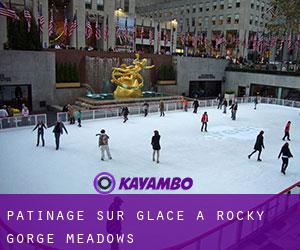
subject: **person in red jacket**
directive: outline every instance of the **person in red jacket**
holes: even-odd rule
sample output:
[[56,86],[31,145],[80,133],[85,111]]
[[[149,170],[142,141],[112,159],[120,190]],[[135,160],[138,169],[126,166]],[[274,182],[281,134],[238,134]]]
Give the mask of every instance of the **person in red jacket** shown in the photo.
[[291,121],[288,121],[285,127],[285,131],[284,129],[285,134],[283,138],[281,139],[285,141],[285,139],[286,137],[289,142],[290,140],[290,132],[289,134],[290,131]]
[[202,133],[204,128],[206,133],[207,131],[207,126],[208,120],[208,116],[207,112],[204,112],[204,114],[202,116],[201,120],[202,124],[201,131]]

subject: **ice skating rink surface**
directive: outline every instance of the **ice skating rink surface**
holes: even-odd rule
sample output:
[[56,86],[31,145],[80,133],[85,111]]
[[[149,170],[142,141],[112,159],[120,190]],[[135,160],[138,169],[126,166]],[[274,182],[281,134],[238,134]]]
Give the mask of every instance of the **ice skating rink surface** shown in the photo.
[[[257,110],[253,110],[253,104],[241,104],[238,109],[236,122],[230,119],[230,111],[226,115],[215,108],[200,108],[196,114],[181,111],[167,112],[165,117],[161,118],[156,112],[145,118],[141,116],[129,116],[129,121],[124,125],[121,118],[103,119],[92,121],[83,121],[82,128],[65,124],[70,134],[61,136],[61,149],[56,152],[54,136],[50,127],[45,133],[46,147],[36,147],[36,131],[32,133],[32,128],[5,130],[0,132],[0,170],[1,176],[0,193],[29,194],[33,193],[50,194],[56,193],[71,194],[94,194],[93,179],[99,173],[105,171],[114,175],[117,181],[122,177],[192,177],[194,182],[193,188],[186,193],[277,193],[300,180],[300,159],[299,155],[300,143],[300,118],[298,109],[273,105],[258,105]],[[291,160],[285,177],[280,173],[281,161],[277,157],[283,143],[282,138],[285,125],[288,120],[292,121],[290,149],[294,156]],[[110,148],[113,160],[101,162],[97,133],[104,128],[110,137]],[[262,153],[262,162],[257,162],[255,154],[250,160],[246,157],[253,149],[257,134],[263,129],[265,133],[265,149]],[[159,130],[161,137],[161,164],[152,162],[152,149],[150,143],[154,130]],[[200,133],[201,116],[204,111],[208,112],[209,120],[207,133]],[[154,193],[154,191],[139,191],[139,193]]]

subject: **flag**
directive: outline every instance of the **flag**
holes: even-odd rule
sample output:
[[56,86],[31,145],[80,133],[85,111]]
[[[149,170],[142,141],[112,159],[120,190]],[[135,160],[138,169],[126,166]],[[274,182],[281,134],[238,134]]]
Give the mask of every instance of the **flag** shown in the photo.
[[52,36],[50,35],[54,34],[54,20],[53,13],[53,9],[51,9],[50,12],[49,26],[48,29],[49,36]]
[[98,15],[96,20],[95,27],[95,36],[96,40],[100,40],[101,36],[101,33],[99,24],[98,19]]
[[115,35],[116,39],[119,39],[121,45],[122,43],[121,32],[119,24],[119,16],[117,16],[117,21],[115,29]]
[[285,37],[284,36],[281,40],[280,46],[279,50],[281,51],[283,49],[285,41]]
[[87,15],[86,16],[85,31],[85,37],[88,39],[90,39],[93,34],[93,30],[91,24]]
[[152,27],[152,19],[150,23],[149,36],[149,41],[151,47],[153,45],[153,41],[154,37]]
[[292,37],[291,33],[290,33],[288,41],[288,50],[291,51],[292,51],[293,48]]
[[272,36],[271,39],[270,44],[270,48],[274,48],[276,46],[278,39],[278,37],[276,36]]
[[19,20],[19,18],[14,10],[10,9],[7,7],[6,6],[4,3],[3,4],[1,0],[0,2],[0,15],[15,19]]
[[218,38],[216,40],[216,46],[218,46],[224,43],[225,41],[224,35],[222,32],[220,36],[218,36]]
[[195,48],[197,48],[197,40],[196,29],[195,27],[194,32],[192,38],[192,46]]
[[38,23],[40,32],[43,33],[43,28],[45,23],[45,19],[42,13],[42,6],[38,5]]
[[166,48],[168,41],[169,37],[168,36],[167,25],[165,25],[164,34],[164,45]]
[[259,51],[263,51],[264,49],[264,38],[263,34],[261,34],[258,39],[258,44],[257,44]]
[[27,32],[30,32],[31,28],[31,23],[32,19],[31,14],[29,10],[27,10],[26,3],[26,1],[24,0],[24,17],[27,22]]
[[66,11],[65,10],[64,17],[64,36],[67,37],[68,35],[68,20],[66,15]]
[[144,20],[142,20],[142,24],[140,34],[141,44],[143,44],[144,34]]
[[73,17],[73,19],[70,26],[69,33],[69,37],[71,37],[75,30],[76,31],[78,27],[77,16],[77,14],[75,13]]
[[181,45],[184,47],[185,43],[185,35],[182,29],[180,36]]
[[125,23],[125,31],[124,36],[125,42],[128,42],[129,41],[129,37],[128,22],[127,18],[126,16]]
[[256,33],[253,39],[253,50],[256,51],[257,45],[257,35]]
[[109,37],[109,29],[108,18],[108,14],[106,18],[106,23],[104,33],[104,40],[107,41],[108,41]]

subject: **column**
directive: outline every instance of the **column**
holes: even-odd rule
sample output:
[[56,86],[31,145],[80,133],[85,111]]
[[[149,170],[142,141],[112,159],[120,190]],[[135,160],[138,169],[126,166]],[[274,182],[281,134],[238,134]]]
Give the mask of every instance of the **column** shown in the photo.
[[76,31],[75,30],[71,38],[71,46],[76,48],[79,49],[80,47],[84,47],[86,46],[85,39],[85,2],[83,1],[75,1],[73,0],[72,5],[70,9],[71,9],[71,21],[72,21],[74,14],[77,13],[77,19],[78,27]]
[[0,51],[4,49],[4,45],[7,41],[7,18],[4,16],[0,16],[0,31],[1,29],[0,36]]
[[282,98],[282,87],[279,87],[278,90],[277,94],[277,98],[280,99]]

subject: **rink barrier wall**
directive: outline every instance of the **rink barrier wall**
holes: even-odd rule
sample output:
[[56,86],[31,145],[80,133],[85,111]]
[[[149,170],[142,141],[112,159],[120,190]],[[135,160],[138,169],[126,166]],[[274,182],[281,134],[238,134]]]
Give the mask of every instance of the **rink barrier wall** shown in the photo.
[[[250,225],[248,220],[245,224],[243,220],[238,220],[236,219],[223,224],[199,236],[175,246],[169,247],[163,250],[203,250],[208,249],[212,250],[229,249],[239,249],[238,246],[249,239],[253,234],[259,232],[264,226],[268,226],[269,223],[275,222],[291,209],[298,209],[300,199],[289,199],[289,194],[300,195],[300,182],[297,183],[277,194],[261,204],[249,210],[255,211],[256,210],[264,210],[265,214],[264,220],[260,221],[252,221]],[[246,217],[245,213],[242,217]],[[234,230],[235,234],[231,234]]]
[[[106,106],[103,108],[92,110],[82,111],[82,120],[92,120],[105,118],[109,118],[121,116],[121,109],[122,105],[114,105],[110,106]],[[300,108],[300,102],[296,101],[280,99],[264,97],[258,97],[258,103],[279,105],[283,106],[287,106],[291,107]],[[166,112],[170,111],[183,110],[183,104],[181,100],[175,102],[173,101],[165,101],[165,110]],[[129,111],[129,115],[139,115],[144,113],[143,105],[127,105]],[[213,107],[218,105],[218,101],[215,99],[209,99],[205,100],[199,100],[199,108],[209,107]],[[239,103],[253,103],[256,97],[239,97],[234,99]],[[148,113],[159,113],[159,102],[149,103],[149,108]],[[57,112],[57,120],[61,120],[63,122],[67,122],[69,119],[67,112]],[[193,101],[188,102],[188,109],[192,108]]]
[[26,127],[33,126],[37,125],[38,121],[43,121],[45,125],[46,123],[47,125],[47,115],[45,114],[38,114],[34,115],[30,115],[27,117],[21,116],[17,116],[2,118],[0,118],[0,129],[18,128],[22,127]]

